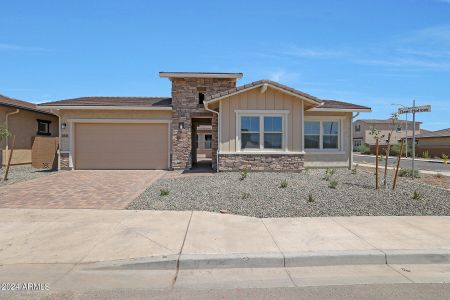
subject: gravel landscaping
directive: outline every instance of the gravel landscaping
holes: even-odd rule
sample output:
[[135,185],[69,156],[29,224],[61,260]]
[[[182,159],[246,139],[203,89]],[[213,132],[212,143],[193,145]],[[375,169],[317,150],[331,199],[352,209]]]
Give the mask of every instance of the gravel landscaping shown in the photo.
[[[337,169],[328,181],[324,179],[325,170],[309,170],[299,174],[293,173],[249,173],[245,179],[241,180],[241,173],[216,173],[211,176],[167,176],[151,186],[127,208],[132,209],[179,210],[194,210],[218,212],[225,212],[235,214],[258,217],[288,217],[373,215],[450,215],[450,191],[399,177],[397,189],[392,192],[390,180],[387,189],[374,190],[375,178],[373,172],[358,170],[355,175],[349,170]],[[338,182],[335,188],[329,187],[332,181]]]
[[0,186],[11,184],[32,179],[43,176],[53,174],[58,171],[56,171],[45,169],[38,169],[34,168],[29,165],[20,165],[16,166],[11,166],[9,172],[7,181],[3,181],[4,173],[6,171],[6,167],[0,168]]

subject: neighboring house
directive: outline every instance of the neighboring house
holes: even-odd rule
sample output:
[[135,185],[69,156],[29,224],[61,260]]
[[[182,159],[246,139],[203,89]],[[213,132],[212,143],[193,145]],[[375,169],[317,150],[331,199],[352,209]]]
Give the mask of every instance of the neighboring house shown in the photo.
[[450,155],[450,128],[434,131],[429,131],[423,132],[416,136],[416,153],[420,155],[427,150],[431,156],[436,157],[442,157],[442,154]]
[[[34,104],[0,95],[0,126],[6,127],[11,134],[15,136],[15,148],[11,160],[11,164],[15,165],[22,164],[32,164],[31,155],[33,143],[36,136],[48,136],[57,137],[59,128],[58,123],[58,117],[50,112],[39,108]],[[10,151],[9,147],[13,136],[9,136],[9,143],[5,140],[0,141],[0,148],[1,152],[0,159],[0,165],[6,165]]]
[[[393,127],[391,119],[382,120],[368,119],[361,119],[353,122],[353,146],[354,148],[358,147],[363,144],[370,145],[368,146],[375,145],[376,142],[374,138],[370,133],[372,128],[375,128],[380,131],[385,137],[381,143],[384,144],[384,141],[387,137],[390,131],[393,129],[393,133],[391,139],[391,145],[398,144],[406,135],[406,128],[408,131],[408,138],[412,137],[413,122],[411,121],[398,120],[397,124],[394,129]],[[421,122],[416,122],[416,135],[421,133],[420,128]]]
[[350,167],[352,160],[352,112],[370,112],[369,107],[331,100],[322,100],[274,81],[263,80],[236,87],[236,81],[242,77],[241,73],[160,72],[160,77],[169,78],[172,84],[172,97],[87,97],[43,103],[41,108],[57,110],[61,125],[60,154],[60,169],[190,169],[196,162],[195,140],[199,126],[211,125],[211,140],[212,167],[219,171],[234,171],[244,168],[261,171],[301,171],[305,166],[324,167]]

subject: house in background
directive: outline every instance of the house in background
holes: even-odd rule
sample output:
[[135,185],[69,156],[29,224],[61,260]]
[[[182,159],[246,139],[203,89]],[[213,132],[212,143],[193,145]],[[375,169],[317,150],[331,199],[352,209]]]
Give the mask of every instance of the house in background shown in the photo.
[[[406,127],[408,131],[408,139],[412,136],[413,122],[411,121],[398,120],[398,121],[394,129],[393,127],[391,119],[382,120],[372,119],[359,119],[353,123],[353,147],[356,148],[363,144],[370,146],[374,146],[376,142],[373,136],[369,134],[372,128],[375,128],[380,131],[386,138],[389,132],[393,129],[393,133],[391,139],[391,145],[398,144],[406,135]],[[421,122],[416,122],[416,135],[421,133],[420,128]]]
[[450,128],[434,131],[429,131],[423,132],[416,136],[416,153],[420,155],[421,154],[427,151],[429,152],[430,156],[435,157],[442,157],[442,153],[450,156]]
[[[15,99],[0,95],[0,126],[6,127],[11,134],[15,136],[15,147],[11,161],[11,165],[28,164],[32,164],[32,148],[36,137],[58,137],[59,132],[58,117],[49,111],[43,109],[37,108],[35,104]],[[9,136],[9,141],[3,140],[0,143],[0,165],[6,165],[10,151],[9,147],[13,136]]]
[[332,100],[322,100],[287,86],[272,81],[262,80],[237,87],[236,82],[242,77],[242,73],[168,72],[160,72],[160,77],[170,79],[172,86],[172,97],[86,97],[42,103],[41,109],[54,109],[59,116],[61,126],[59,163],[60,169],[189,169],[196,165],[197,157],[196,139],[203,126],[211,126],[211,167],[218,171],[236,171],[245,168],[258,171],[301,171],[305,166],[318,167],[352,167],[352,124],[353,112],[371,112],[369,107]]

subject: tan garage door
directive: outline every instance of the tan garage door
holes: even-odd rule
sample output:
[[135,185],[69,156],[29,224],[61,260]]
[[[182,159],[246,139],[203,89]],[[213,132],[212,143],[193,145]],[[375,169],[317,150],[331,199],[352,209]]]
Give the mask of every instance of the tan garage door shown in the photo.
[[75,126],[75,169],[168,169],[168,123],[77,123]]

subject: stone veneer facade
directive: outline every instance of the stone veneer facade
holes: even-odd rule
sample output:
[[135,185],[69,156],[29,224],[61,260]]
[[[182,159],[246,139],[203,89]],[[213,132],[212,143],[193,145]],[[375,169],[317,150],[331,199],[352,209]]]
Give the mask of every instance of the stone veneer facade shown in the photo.
[[59,156],[59,166],[60,170],[71,170],[71,168],[69,166],[69,153],[60,153]]
[[252,171],[268,171],[301,172],[304,168],[304,154],[297,154],[291,153],[293,154],[219,154],[219,171],[239,171],[245,169]]
[[[172,104],[173,108],[172,125],[172,138],[171,161],[172,169],[179,169],[183,170],[192,168],[192,118],[199,116],[212,118],[212,154],[213,166],[215,169],[215,164],[217,148],[217,115],[205,110],[203,104],[199,104],[199,93],[203,93],[206,97],[210,95],[236,87],[236,79],[224,78],[172,78]],[[183,129],[179,130],[179,124],[183,122]]]

